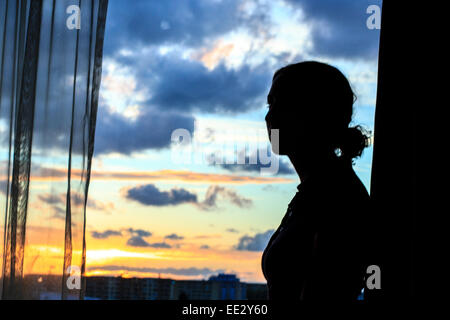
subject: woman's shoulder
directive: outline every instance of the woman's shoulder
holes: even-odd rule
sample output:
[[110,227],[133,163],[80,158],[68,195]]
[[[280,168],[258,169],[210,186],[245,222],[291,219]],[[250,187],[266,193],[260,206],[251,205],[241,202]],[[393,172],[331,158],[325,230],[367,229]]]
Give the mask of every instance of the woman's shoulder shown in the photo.
[[316,176],[305,182],[305,184],[299,188],[299,192],[305,200],[314,204],[318,207],[340,206],[344,205],[349,206],[353,203],[360,205],[365,205],[370,199],[369,193],[364,185],[351,167],[350,169],[338,171],[328,172],[325,174]]

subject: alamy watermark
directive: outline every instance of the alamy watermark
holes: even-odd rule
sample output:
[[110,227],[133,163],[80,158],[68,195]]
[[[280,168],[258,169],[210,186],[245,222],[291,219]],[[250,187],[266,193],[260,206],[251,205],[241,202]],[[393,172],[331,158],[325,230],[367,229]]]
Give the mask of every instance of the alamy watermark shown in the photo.
[[182,128],[178,128],[173,131],[171,137],[172,144],[171,153],[171,160],[176,164],[197,164],[220,165],[224,166],[235,165],[255,166],[254,171],[259,171],[263,175],[273,175],[278,173],[279,169],[279,158],[277,155],[279,148],[279,129],[271,129],[271,147],[267,142],[267,130],[231,131],[222,134],[227,137],[222,143],[215,142],[212,146],[194,140],[189,130]]
[[81,288],[81,270],[79,266],[72,266],[74,265],[67,267],[66,273],[69,275],[66,281],[67,288],[70,290],[80,290]]
[[366,13],[371,15],[366,19],[366,25],[369,30],[378,29],[382,28],[381,27],[381,8],[377,5],[371,5],[367,7],[366,12]]
[[67,7],[66,12],[69,16],[66,20],[66,25],[69,30],[78,29],[78,31],[81,27],[81,10],[79,6],[77,5],[71,5]]
[[381,289],[381,270],[379,266],[377,265],[371,265],[367,267],[366,272],[369,275],[366,280],[366,285],[367,289],[372,290],[377,289]]

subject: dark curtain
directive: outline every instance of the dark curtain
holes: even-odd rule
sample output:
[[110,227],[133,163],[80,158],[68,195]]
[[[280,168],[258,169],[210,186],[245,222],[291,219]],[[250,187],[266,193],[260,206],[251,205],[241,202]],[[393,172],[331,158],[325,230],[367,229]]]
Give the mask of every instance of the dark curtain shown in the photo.
[[416,272],[415,268],[417,239],[416,227],[417,197],[418,197],[416,180],[417,170],[417,131],[416,117],[418,105],[427,94],[422,85],[429,79],[420,78],[419,65],[423,62],[420,53],[416,48],[424,42],[420,35],[410,30],[411,18],[420,16],[423,5],[394,5],[394,1],[383,1],[379,56],[378,91],[375,117],[374,148],[371,183],[371,196],[374,203],[375,213],[372,220],[376,233],[376,248],[372,255],[374,264],[379,264],[381,269],[381,290],[378,294],[370,293],[378,298],[390,300],[408,299],[416,295],[415,285],[416,281]]
[[0,4],[0,191],[1,268],[0,295],[3,299],[78,299],[84,296],[85,244],[86,207],[93,150],[101,71],[104,31],[107,7],[107,0],[3,0]]

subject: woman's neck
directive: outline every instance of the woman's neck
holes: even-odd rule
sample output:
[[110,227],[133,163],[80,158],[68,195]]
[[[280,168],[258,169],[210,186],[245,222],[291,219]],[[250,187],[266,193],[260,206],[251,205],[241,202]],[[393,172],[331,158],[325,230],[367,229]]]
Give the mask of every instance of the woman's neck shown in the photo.
[[296,153],[289,155],[289,158],[295,169],[299,177],[301,182],[303,182],[311,176],[319,172],[329,168],[334,167],[340,162],[340,159],[336,156],[334,152],[326,152],[322,153],[312,152],[302,153],[301,155]]

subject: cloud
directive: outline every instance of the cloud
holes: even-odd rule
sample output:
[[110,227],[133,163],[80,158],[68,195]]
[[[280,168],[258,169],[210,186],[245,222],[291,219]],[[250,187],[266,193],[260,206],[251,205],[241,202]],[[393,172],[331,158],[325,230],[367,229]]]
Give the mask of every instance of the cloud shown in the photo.
[[[285,175],[296,174],[295,170],[291,164],[287,161],[279,157],[270,151],[264,150],[259,150],[251,155],[248,155],[243,151],[240,152],[244,163],[240,164],[235,163],[231,164],[223,163],[225,161],[217,161],[212,154],[209,158],[210,165],[217,165],[226,170],[233,172],[261,172],[262,167],[267,169],[272,167],[275,170],[278,165],[278,169],[275,174],[278,175]],[[267,161],[262,161],[260,155],[260,154],[264,154],[264,157],[267,157]],[[278,164],[271,163],[274,161],[278,163]],[[269,163],[262,163],[267,162]]]
[[156,108],[148,107],[143,108],[138,117],[134,120],[116,112],[112,112],[107,106],[100,106],[98,113],[98,117],[95,141],[95,154],[98,155],[112,153],[118,153],[126,155],[130,155],[134,152],[138,152],[150,149],[162,149],[170,146],[171,142],[171,137],[173,130],[180,128],[188,130],[192,136],[194,129],[194,116],[166,111],[161,111]]
[[173,233],[169,235],[166,235],[165,237],[166,239],[177,240],[181,240],[185,238],[182,236],[180,236],[174,233]]
[[103,270],[106,271],[125,271],[143,273],[159,273],[176,275],[181,276],[207,276],[213,274],[222,273],[226,271],[222,269],[218,269],[214,270],[207,268],[198,268],[194,267],[186,268],[144,268],[124,266],[114,265],[106,265],[104,266],[92,267],[88,267],[89,271]]
[[127,1],[114,1],[109,4],[105,36],[105,55],[112,54],[117,50],[130,47],[134,48],[143,46],[168,44],[172,43],[196,46],[208,39],[225,33],[235,28],[243,22],[241,17],[243,13],[240,10],[241,0],[214,1],[206,0],[170,0],[160,1],[134,0],[131,7]]
[[368,5],[378,5],[381,7],[381,0],[344,0],[340,1],[330,0],[319,1],[315,0],[283,0],[286,2],[302,10],[305,16],[306,21],[310,22],[313,26],[312,33],[314,52],[316,54],[339,58],[362,58],[373,59],[377,57],[378,52],[379,30],[369,30],[366,25],[366,21],[369,16],[366,12]]
[[247,251],[263,251],[267,245],[271,237],[275,230],[267,230],[266,232],[262,233],[258,233],[253,236],[254,237],[246,235],[240,238],[238,243],[235,247],[236,250]]
[[201,245],[200,248],[201,249],[210,249],[210,246],[206,244],[205,245]]
[[66,219],[66,209],[64,209],[58,206],[51,206],[52,210],[53,210],[53,214],[52,218],[60,219],[61,220],[65,221]]
[[89,208],[100,211],[110,211],[114,209],[115,207],[114,203],[112,202],[103,202],[92,198],[88,198],[87,205]]
[[[38,199],[43,202],[50,206],[50,207],[53,212],[52,218],[54,218],[62,220],[66,220],[66,209],[67,211],[66,204],[67,198],[66,193],[52,194],[54,193],[47,193],[43,194],[39,194]],[[81,195],[77,193],[72,193],[71,202],[71,207],[78,207],[84,204],[84,202]]]
[[144,205],[151,206],[165,206],[178,205],[188,203],[194,204],[203,210],[209,210],[217,208],[217,202],[219,198],[223,199],[240,208],[249,208],[252,204],[252,200],[244,197],[240,195],[235,191],[221,186],[215,185],[208,187],[205,197],[203,201],[199,201],[197,194],[191,192],[185,189],[179,188],[170,189],[169,191],[161,191],[153,184],[148,184],[126,189],[125,190],[125,197],[138,202]]
[[102,232],[94,231],[92,231],[91,234],[92,237],[98,239],[106,239],[112,236],[122,236],[122,232],[114,230],[106,230]]
[[148,247],[149,245],[149,244],[146,240],[141,237],[137,236],[134,236],[127,240],[127,244],[128,246],[139,247]]
[[195,58],[203,62],[206,67],[211,70],[215,68],[215,66],[219,64],[221,60],[229,56],[235,46],[234,44],[228,43],[224,44],[222,40],[218,40],[212,48],[208,50],[206,49],[201,50],[198,54],[194,54],[194,59]]
[[[105,49],[105,57],[131,76],[136,86],[131,89],[137,92],[146,92],[148,97],[139,103],[142,112],[134,123],[114,115],[114,120],[106,111],[106,117],[99,116],[98,131],[97,135],[103,137],[96,148],[100,154],[113,151],[127,154],[146,149],[167,147],[169,139],[162,139],[169,136],[173,129],[158,119],[169,113],[171,118],[182,117],[177,123],[189,123],[193,118],[187,114],[194,112],[219,113],[238,113],[261,107],[264,103],[264,96],[270,85],[272,70],[264,63],[252,68],[245,64],[238,68],[231,69],[222,64],[221,57],[226,56],[232,48],[232,44],[220,45],[220,39],[215,37],[243,26],[250,32],[259,28],[263,30],[267,24],[265,20],[268,14],[257,5],[249,11],[244,8],[248,3],[243,4],[241,0],[219,1],[197,0],[187,0],[182,2],[169,0],[157,4],[146,1],[139,1],[131,7],[120,2],[111,5],[109,9],[105,44],[108,44],[108,36],[112,35],[109,43],[114,50]],[[131,135],[119,136],[117,142],[107,133],[103,134],[102,126],[109,123],[112,131],[122,127],[145,139],[126,144]],[[186,56],[186,44],[203,53],[198,58]],[[150,141],[145,141],[146,133],[152,134],[155,127],[163,134],[161,140],[151,136]],[[208,47],[214,42],[219,49],[204,53],[204,47]],[[172,43],[178,46],[162,53],[160,49]],[[191,126],[178,125],[178,128],[186,128],[190,131]],[[162,24],[170,28],[161,28]],[[104,74],[109,79],[110,75]]]
[[[135,0],[131,7],[124,1],[114,1],[109,5],[105,39],[105,56],[112,56],[121,50],[138,51],[141,47],[179,45],[190,48],[202,46],[209,42],[219,39],[225,35],[238,30],[242,30],[251,34],[255,37],[265,37],[272,36],[274,25],[270,18],[272,6],[281,7],[275,2],[270,5],[263,1],[247,1],[235,0],[223,1],[191,0],[181,1],[171,0],[159,2],[153,1]],[[382,0],[326,0],[322,1],[310,0],[282,0],[303,12],[300,23],[311,25],[312,31],[313,53],[333,57],[362,58],[376,58],[378,48],[379,30],[369,30],[366,26],[366,21],[368,17],[366,10],[369,5],[382,5]],[[245,7],[252,7],[252,10],[245,10]]]
[[40,194],[39,196],[38,194],[38,199],[48,204],[61,204],[65,203],[65,199],[63,199],[62,200],[61,195],[65,195],[63,194]]
[[152,236],[152,233],[148,231],[141,229],[137,229],[129,228],[125,230],[132,235],[133,235],[141,237],[148,237]]
[[196,239],[207,239],[222,238],[222,235],[218,234],[210,234],[206,235],[199,235],[193,237]]
[[[161,60],[151,72],[152,78],[156,73],[160,79],[149,88],[153,94],[148,103],[156,105],[162,110],[177,110],[213,113],[240,113],[259,108],[264,104],[264,96],[270,86],[271,73],[265,65],[254,68],[244,65],[237,69],[228,69],[223,63],[210,70],[201,63],[196,61],[190,61],[173,56],[170,60],[166,57],[159,59]],[[139,79],[145,83],[149,83],[146,73]]]
[[222,197],[230,202],[240,208],[249,208],[252,204],[252,200],[241,196],[233,190],[217,185],[213,185],[208,188],[206,194],[205,199],[199,205],[201,209],[207,210],[212,209],[217,207],[217,201],[218,197]]
[[[170,147],[172,130],[183,128],[193,134],[195,118],[190,114],[183,112],[167,110],[139,101],[139,115],[134,119],[121,112],[114,112],[114,106],[109,105],[110,101],[105,101],[103,96],[113,90],[127,101],[134,99],[136,92],[130,89],[124,90],[129,92],[119,92],[120,85],[109,89],[102,85],[100,90],[101,96],[98,109],[95,136],[95,146],[94,150],[96,155],[118,153],[126,155],[151,149],[160,149]],[[61,92],[66,92],[67,88],[58,83],[50,88],[52,98],[49,104],[44,106],[42,101],[37,101],[35,121],[34,125],[33,146],[40,153],[52,152],[56,154],[65,153],[69,150],[70,136],[70,131],[67,127],[70,122],[70,108],[64,108],[60,106],[71,106],[71,101],[65,101],[64,99],[72,94],[62,95]],[[83,154],[83,148],[86,149],[86,136],[82,134],[81,126],[79,131],[74,132],[71,151],[75,154]],[[58,119],[58,121],[51,121],[45,114],[51,114],[53,119]],[[105,70],[104,74],[106,79],[111,78]],[[3,114],[0,114],[0,120],[3,120]],[[45,82],[44,78],[37,81]],[[83,100],[81,95],[78,99]]]
[[125,232],[126,233],[127,233],[133,237],[148,237],[152,236],[152,233],[148,231],[141,229],[135,229],[130,227],[125,229],[119,230],[115,230],[109,229],[102,232],[96,231],[91,231],[92,238],[93,237],[97,239],[105,239],[111,236],[123,236]]
[[[141,247],[164,248],[171,248],[172,246],[164,242],[159,242],[151,243],[144,239],[144,238],[152,236],[152,233],[146,230],[140,229],[135,229],[130,227],[125,229],[119,230],[113,230],[109,229],[102,232],[96,231],[91,231],[91,236],[96,239],[106,239],[113,236],[123,236],[125,232],[131,236],[126,243],[128,246],[135,247]],[[166,238],[175,239],[174,236],[178,236],[175,234],[171,234],[173,235],[166,236]],[[178,239],[183,239],[183,237],[179,237]]]
[[181,188],[177,189],[172,189],[168,191],[160,191],[154,184],[148,184],[128,189],[126,192],[126,198],[136,201],[144,205],[155,206],[160,206],[177,205],[185,203],[193,203],[197,202],[197,196],[194,194],[186,190]]
[[[38,195],[38,199],[43,202],[53,207],[55,211],[60,213],[64,213],[65,217],[65,209],[60,208],[66,206],[67,197],[67,193],[45,193]],[[115,207],[114,203],[110,202],[104,202],[96,200],[91,197],[87,202],[87,207],[95,210],[102,211],[112,211]],[[71,194],[71,206],[75,207],[79,207],[84,205],[84,197],[81,193],[73,192]]]
[[134,236],[127,240],[127,244],[128,246],[137,247],[143,247],[162,248],[171,248],[171,245],[168,244],[163,242],[150,243],[146,241],[146,240],[139,236]]
[[145,230],[129,228],[125,230],[132,236],[127,240],[127,244],[128,246],[137,247],[151,247],[151,244],[144,239],[144,237],[148,237],[153,236],[151,232]]
[[171,248],[172,246],[164,242],[159,242],[155,243],[151,243],[150,242],[149,247],[158,248]]
[[183,56],[183,52],[179,50],[171,51],[163,55],[154,48],[143,52],[134,53],[130,55],[114,57],[114,62],[129,71],[136,81],[136,92],[148,92],[148,97],[142,104],[142,108],[168,112],[177,112],[190,113],[194,112],[232,114],[241,113],[260,108],[265,104],[265,96],[270,87],[273,70],[267,63],[263,62],[255,66],[243,64],[236,68],[228,68],[222,61],[211,70],[200,61],[193,60]]
[[267,192],[273,192],[278,191],[278,188],[270,184],[264,186],[260,189]]

